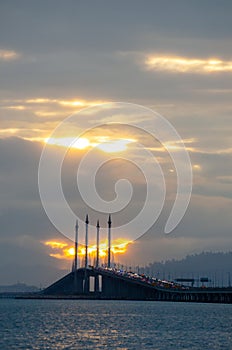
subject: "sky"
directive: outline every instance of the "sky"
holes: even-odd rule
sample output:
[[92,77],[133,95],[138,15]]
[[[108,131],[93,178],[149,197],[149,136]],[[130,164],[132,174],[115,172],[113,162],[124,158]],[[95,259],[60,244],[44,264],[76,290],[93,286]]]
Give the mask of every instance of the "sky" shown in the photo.
[[[231,104],[232,84],[232,31],[231,25],[232,3],[228,0],[204,0],[187,1],[181,0],[125,1],[21,0],[20,2],[9,0],[0,4],[0,228],[0,284],[11,284],[17,281],[46,286],[70,270],[73,256],[67,252],[72,247],[75,227],[75,214],[80,222],[80,235],[84,234],[83,220],[88,212],[90,219],[90,240],[94,240],[96,220],[100,219],[102,239],[106,240],[108,212],[112,212],[111,204],[100,213],[99,207],[94,209],[81,197],[77,182],[77,169],[89,151],[93,152],[90,164],[103,162],[96,177],[96,189],[105,201],[113,201],[117,196],[115,184],[122,178],[129,180],[119,186],[120,206],[130,198],[130,189],[134,188],[131,199],[125,207],[112,214],[114,239],[131,241],[124,254],[115,255],[115,261],[128,266],[143,265],[150,262],[182,257],[203,251],[230,251],[232,246],[232,221],[231,217],[232,199],[232,108]],[[170,234],[165,234],[164,228],[171,211],[177,190],[177,172],[167,149],[173,142],[167,137],[163,144],[149,133],[158,124],[158,114],[165,118],[179,134],[190,157],[193,180],[191,199],[185,214],[180,222]],[[48,150],[49,155],[44,185],[52,184],[56,174],[55,170],[56,161],[62,152],[67,151],[63,160],[61,179],[64,196],[74,214],[69,221],[57,196],[50,199],[62,228],[48,217],[41,202],[38,181],[39,162],[44,147]],[[138,215],[146,201],[148,182],[152,177],[151,186],[156,191],[150,202],[155,211],[146,212],[139,224],[131,224],[132,219]],[[163,207],[159,216],[162,179],[159,175],[160,166],[163,170],[167,190]],[[85,193],[90,187],[91,169],[82,167],[82,182]],[[67,147],[71,138],[81,135],[81,142],[74,147]],[[154,223],[143,233],[143,226],[151,217]],[[155,163],[154,177],[144,175],[142,170],[152,171]],[[63,122],[70,116],[74,116],[73,125]],[[185,167],[183,163],[178,172],[183,175]],[[175,143],[175,154],[179,154],[179,145]],[[125,231],[118,229],[128,223]],[[50,136],[59,125],[57,134]],[[141,144],[143,150],[151,153],[147,155],[141,151]],[[161,133],[157,126],[156,133]],[[96,124],[106,124],[100,127]]]

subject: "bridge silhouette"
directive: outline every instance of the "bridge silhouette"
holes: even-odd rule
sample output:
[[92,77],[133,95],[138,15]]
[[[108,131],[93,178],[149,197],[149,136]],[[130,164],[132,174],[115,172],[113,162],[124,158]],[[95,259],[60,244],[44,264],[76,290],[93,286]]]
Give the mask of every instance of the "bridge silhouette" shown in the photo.
[[88,231],[89,219],[86,214],[85,255],[84,267],[78,268],[78,222],[76,222],[75,231],[75,253],[72,271],[62,278],[43,290],[30,296],[33,298],[57,298],[98,299],[129,300],[146,300],[169,301],[194,302],[228,303],[232,303],[232,288],[202,288],[182,285],[172,281],[161,280],[157,278],[140,274],[130,271],[124,271],[116,268],[112,268],[111,257],[111,215],[109,215],[108,222],[108,238],[107,261],[107,265],[100,267],[99,260],[99,241],[100,225],[98,220],[96,228],[97,228],[96,261],[95,266],[88,266]]
[[232,303],[232,288],[207,288],[189,287],[177,284],[167,281],[160,281],[154,278],[129,272],[108,268],[99,268],[89,267],[87,268],[80,268],[68,274],[42,291],[36,296],[43,298],[55,298],[100,299],[127,300],[144,300],[194,302],[223,303]]

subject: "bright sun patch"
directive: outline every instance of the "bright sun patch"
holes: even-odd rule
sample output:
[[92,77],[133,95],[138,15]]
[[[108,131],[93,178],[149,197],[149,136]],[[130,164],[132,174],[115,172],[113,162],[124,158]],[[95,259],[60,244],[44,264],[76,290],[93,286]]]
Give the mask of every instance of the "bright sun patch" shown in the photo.
[[167,71],[185,73],[204,73],[225,72],[232,72],[232,61],[224,61],[220,59],[214,58],[208,59],[192,58],[177,56],[167,56],[151,55],[146,58],[145,63],[146,67],[151,70],[158,71]]
[[[49,255],[56,258],[61,259],[68,260],[72,260],[75,254],[75,252],[74,247],[70,246],[67,244],[62,242],[54,241],[48,241],[44,243],[44,244],[52,249],[52,251]],[[132,243],[131,241],[123,239],[117,239],[112,242],[111,250],[113,254],[117,255],[118,254],[125,254],[127,250],[128,244]],[[103,258],[107,256],[108,246],[108,242],[106,241],[101,241],[99,247],[99,252],[100,258]],[[89,257],[95,258],[94,257],[96,256],[97,246],[95,245],[89,245],[88,249]],[[78,255],[80,258],[85,256],[85,247],[83,246],[79,246],[78,251]]]
[[77,139],[74,142],[74,138],[68,137],[66,138],[49,138],[45,139],[45,143],[52,145],[61,146],[69,148],[79,149],[81,150],[87,148],[90,144],[89,140],[87,138],[83,138],[81,137]]
[[112,140],[106,141],[97,145],[97,149],[98,148],[103,151],[108,153],[121,152],[126,150],[128,145],[129,144],[135,141],[131,139],[120,139],[118,140]]
[[133,139],[118,139],[112,140],[108,139],[105,137],[101,137],[97,138],[98,140],[94,142],[91,142],[88,138],[84,137],[81,137],[75,140],[74,138],[70,137],[65,137],[63,138],[47,138],[44,140],[46,144],[60,146],[68,148],[83,150],[90,147],[95,147],[104,152],[108,153],[121,152],[126,151],[129,144],[136,141]]

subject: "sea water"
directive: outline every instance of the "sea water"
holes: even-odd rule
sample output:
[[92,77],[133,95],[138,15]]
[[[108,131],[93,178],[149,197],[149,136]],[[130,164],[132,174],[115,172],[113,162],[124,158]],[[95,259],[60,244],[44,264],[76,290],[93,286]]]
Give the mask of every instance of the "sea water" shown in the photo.
[[17,349],[120,349],[154,349],[158,350],[179,349],[232,349],[232,305],[220,304],[213,304],[133,301],[53,300],[24,300],[0,299],[0,350]]

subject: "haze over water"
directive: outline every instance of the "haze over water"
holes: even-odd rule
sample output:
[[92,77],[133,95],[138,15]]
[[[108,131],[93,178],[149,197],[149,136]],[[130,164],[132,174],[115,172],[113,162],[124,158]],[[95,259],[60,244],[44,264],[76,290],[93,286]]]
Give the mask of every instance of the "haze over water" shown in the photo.
[[231,349],[232,305],[215,304],[199,304],[163,302],[113,301],[29,300],[21,300],[1,299],[0,304],[0,330],[1,334],[0,343],[0,348],[5,350],[16,349],[68,349],[72,350],[81,349],[136,349],[154,349],[158,350],[179,349]]

